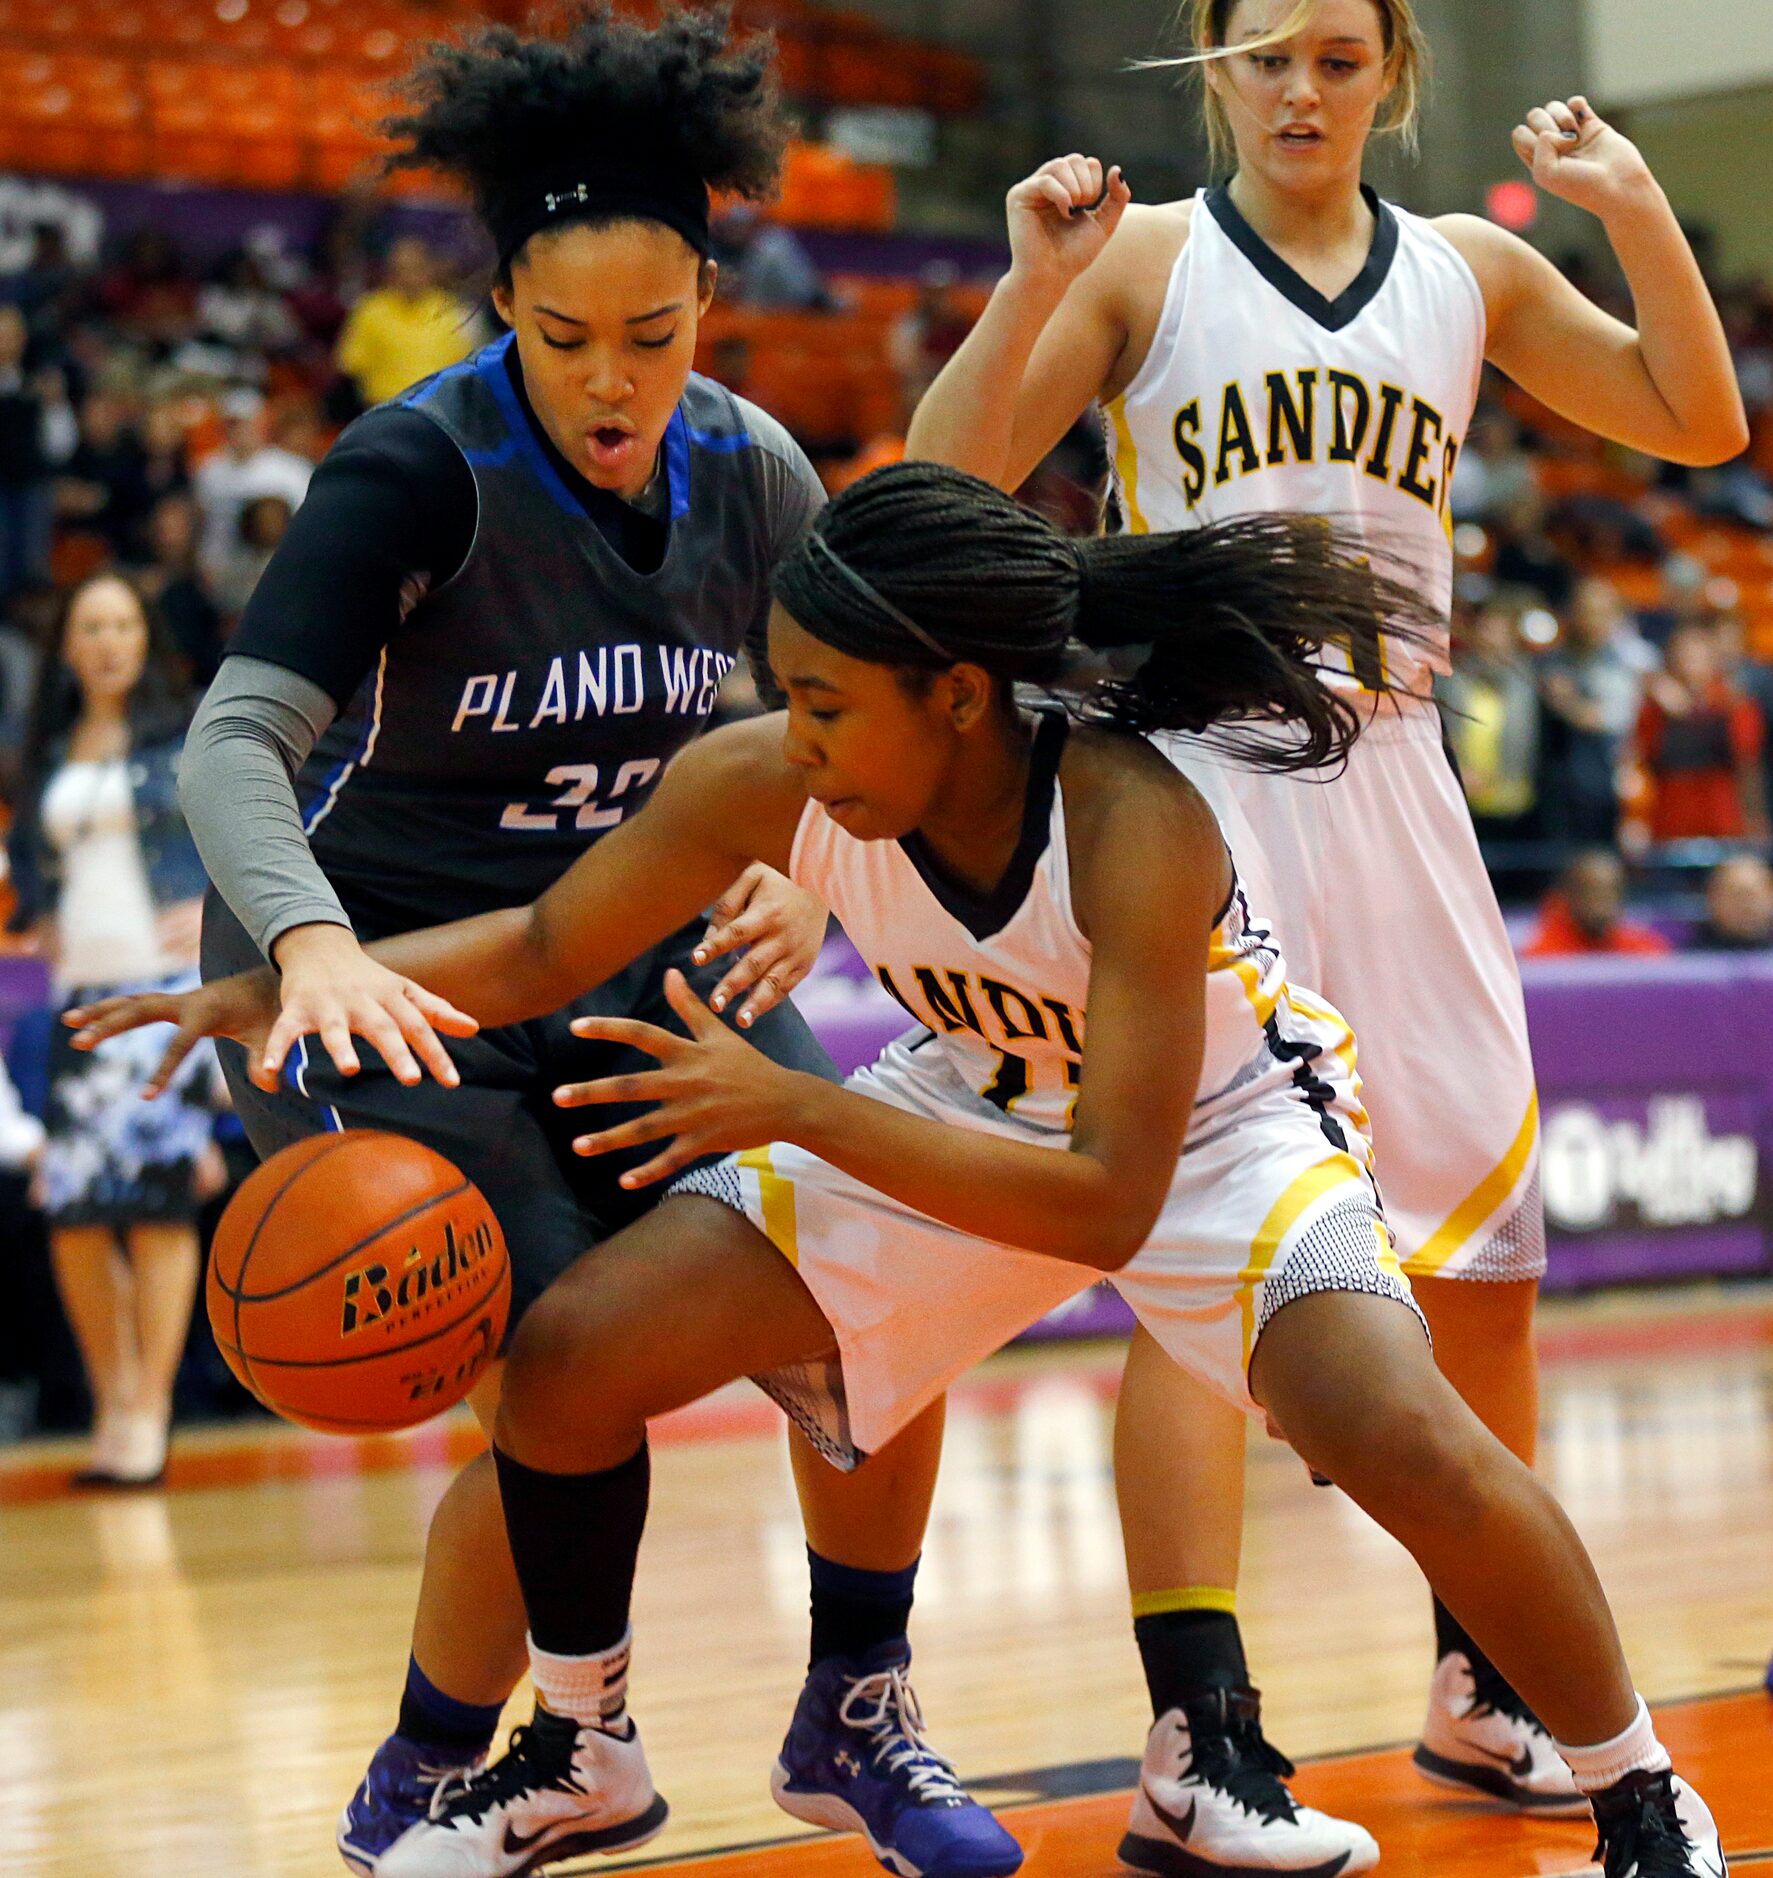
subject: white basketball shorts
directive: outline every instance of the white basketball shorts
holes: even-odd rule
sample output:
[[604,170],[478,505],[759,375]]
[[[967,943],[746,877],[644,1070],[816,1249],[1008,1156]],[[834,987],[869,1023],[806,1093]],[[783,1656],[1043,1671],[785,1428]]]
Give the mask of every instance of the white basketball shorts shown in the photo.
[[[1110,1280],[1173,1360],[1248,1413],[1258,1414],[1246,1378],[1261,1331],[1284,1305],[1318,1291],[1368,1292],[1415,1311],[1375,1190],[1348,1029],[1334,1012],[1315,1005],[1287,1026],[1322,1042],[1314,1107],[1283,1064],[1253,1078],[1236,1101],[1217,1100],[1190,1131],[1164,1211],[1143,1250]],[[836,1358],[759,1380],[836,1464],[847,1467],[885,1444],[968,1369],[1102,1276],[1097,1270],[970,1237],[873,1190],[801,1148],[781,1144],[746,1152],[682,1178],[671,1191],[715,1197],[741,1212],[791,1260],[833,1327]],[[1063,1153],[1067,1137],[1020,1128],[965,1087],[926,1032],[913,1032],[849,1080],[851,1090],[953,1125],[1034,1140]]]
[[1439,717],[1431,706],[1384,707],[1357,743],[1341,775],[1276,775],[1239,768],[1198,737],[1156,740],[1214,807],[1254,907],[1272,920],[1290,972],[1343,1012],[1354,1030],[1385,1208],[1407,1274],[1500,1282],[1540,1278],[1545,1269],[1536,1089],[1519,973],[1457,779],[1442,749]]

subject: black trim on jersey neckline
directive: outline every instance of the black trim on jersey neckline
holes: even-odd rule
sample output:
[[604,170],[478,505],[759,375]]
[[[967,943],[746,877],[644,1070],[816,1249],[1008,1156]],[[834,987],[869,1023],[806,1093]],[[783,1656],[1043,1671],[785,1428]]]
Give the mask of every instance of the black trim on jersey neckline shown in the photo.
[[1037,711],[1020,837],[1005,872],[994,887],[984,892],[952,879],[916,830],[900,839],[899,844],[936,900],[978,940],[988,941],[1005,928],[1026,899],[1039,862],[1048,844],[1053,800],[1059,766],[1069,729],[1069,720],[1062,710]]
[[1227,183],[1208,192],[1205,203],[1226,235],[1269,284],[1299,310],[1330,332],[1339,332],[1351,324],[1379,293],[1388,277],[1399,243],[1399,224],[1393,211],[1368,184],[1361,190],[1375,217],[1375,229],[1367,260],[1353,281],[1332,301],[1315,288],[1257,234],[1231,198]]

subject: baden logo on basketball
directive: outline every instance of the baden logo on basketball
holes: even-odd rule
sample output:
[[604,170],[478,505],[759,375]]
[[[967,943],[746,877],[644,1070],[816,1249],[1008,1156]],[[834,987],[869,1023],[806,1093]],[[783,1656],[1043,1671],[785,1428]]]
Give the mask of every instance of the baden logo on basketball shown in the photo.
[[410,1245],[395,1274],[384,1260],[373,1260],[344,1274],[340,1335],[345,1339],[401,1313],[425,1314],[418,1307],[432,1310],[449,1305],[460,1288],[458,1281],[492,1255],[494,1247],[490,1224],[483,1218],[470,1223],[459,1236],[454,1220],[443,1221],[444,1248],[428,1259],[421,1245]]

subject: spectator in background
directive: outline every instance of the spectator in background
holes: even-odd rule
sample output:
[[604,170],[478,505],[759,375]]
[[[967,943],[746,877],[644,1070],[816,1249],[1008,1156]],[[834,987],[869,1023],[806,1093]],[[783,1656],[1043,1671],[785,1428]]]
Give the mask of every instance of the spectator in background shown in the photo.
[[285,496],[267,495],[253,498],[241,511],[238,524],[238,540],[232,553],[216,571],[214,594],[219,608],[230,624],[240,618],[287,529],[293,511]]
[[367,408],[395,398],[421,380],[462,360],[473,348],[475,336],[473,311],[441,285],[436,260],[423,240],[410,236],[396,240],[388,254],[383,285],[361,296],[347,316],[335,350],[339,368],[353,384],[361,404]]
[[1547,504],[1535,485],[1520,489],[1494,516],[1498,544],[1491,572],[1499,585],[1530,588],[1554,611],[1561,611],[1569,604],[1576,586],[1576,572],[1568,558],[1551,539],[1546,528]]
[[263,399],[253,391],[241,390],[229,394],[222,409],[227,428],[225,445],[198,468],[193,483],[202,522],[198,558],[207,579],[217,582],[239,553],[241,516],[247,505],[264,496],[281,496],[292,512],[300,506],[313,473],[314,462],[267,440]]
[[243,248],[224,257],[196,299],[193,341],[177,355],[183,369],[255,386],[264,384],[268,362],[291,353],[300,343],[303,331],[280,293],[267,283],[257,257]]
[[1715,627],[1692,621],[1676,628],[1666,647],[1666,670],[1648,678],[1636,728],[1636,755],[1652,787],[1646,828],[1653,843],[1693,839],[1766,839],[1768,825],[1760,762],[1767,729],[1758,706],[1730,683],[1724,672],[1723,650]]
[[1519,840],[1531,831],[1537,796],[1541,710],[1536,679],[1528,664],[1519,634],[1520,619],[1533,604],[1532,596],[1496,594],[1477,610],[1464,634],[1455,640],[1453,672],[1435,682],[1446,738],[1452,750],[1480,842]]
[[1624,864],[1617,854],[1607,849],[1593,849],[1578,855],[1569,863],[1543,901],[1538,926],[1521,951],[1525,959],[1604,954],[1654,956],[1671,952],[1670,942],[1655,930],[1623,917],[1626,880]]
[[91,387],[79,408],[79,440],[57,479],[56,506],[59,517],[103,536],[113,555],[127,558],[138,543],[154,498],[148,482],[148,453],[135,420],[135,400],[120,384],[101,382]]
[[740,201],[717,216],[712,228],[713,254],[723,273],[723,292],[729,304],[768,310],[830,311],[834,304],[814,260],[798,236],[789,228],[767,220],[755,204]]
[[1636,657],[1625,650],[1626,621],[1606,582],[1589,582],[1568,617],[1560,644],[1540,662],[1542,711],[1541,832],[1546,838],[1581,845],[1612,845],[1619,822],[1619,772],[1638,711],[1641,681]]
[[974,321],[955,299],[960,273],[952,261],[931,260],[920,272],[916,302],[894,324],[888,336],[888,356],[898,376],[906,414],[913,412],[934,380],[967,337]]
[[135,230],[125,241],[121,259],[100,277],[95,294],[100,308],[126,337],[139,341],[164,358],[190,335],[195,317],[198,289],[173,238],[157,228]]
[[[40,678],[27,745],[23,796],[8,844],[19,898],[12,925],[34,931],[51,958],[62,1009],[126,987],[194,985],[203,870],[177,804],[176,773],[188,712],[188,697],[136,591],[116,575],[100,574],[75,588]],[[109,1485],[150,1485],[164,1473],[174,1382],[197,1282],[199,1185],[215,1171],[208,1095],[215,1071],[212,1056],[179,1073],[169,1094],[151,1105],[140,1098],[166,1035],[147,1030],[81,1055],[60,1023],[51,1035],[48,1134],[38,1178],[57,1284],[91,1384],[96,1419],[88,1479]]]
[[1706,918],[1693,942],[1699,949],[1729,951],[1773,949],[1773,869],[1759,856],[1741,856],[1722,862],[1711,871],[1706,884]]
[[198,512],[190,494],[174,493],[163,496],[154,508],[147,530],[148,562],[137,572],[145,597],[159,617],[194,686],[204,689],[218,670],[225,635],[223,617],[197,564]]
[[0,604],[23,588],[48,579],[53,535],[55,471],[71,457],[80,439],[60,372],[49,369],[30,375],[27,364],[28,333],[24,317],[16,306],[0,304]]
[[1500,406],[1484,403],[1475,414],[1465,446],[1455,468],[1451,499],[1455,520],[1488,524],[1503,518],[1522,495],[1537,495],[1531,460],[1520,444],[1519,430],[1512,416]]

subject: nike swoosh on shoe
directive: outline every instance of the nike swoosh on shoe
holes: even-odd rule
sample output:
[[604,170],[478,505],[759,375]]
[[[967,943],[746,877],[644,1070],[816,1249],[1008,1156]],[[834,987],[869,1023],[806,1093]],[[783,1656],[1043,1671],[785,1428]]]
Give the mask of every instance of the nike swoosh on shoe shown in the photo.
[[1186,1843],[1191,1836],[1197,1812],[1198,1802],[1191,1799],[1186,1816],[1180,1816],[1166,1809],[1154,1796],[1148,1784],[1141,1786],[1144,1796],[1159,1820],[1175,1834],[1179,1841]]

